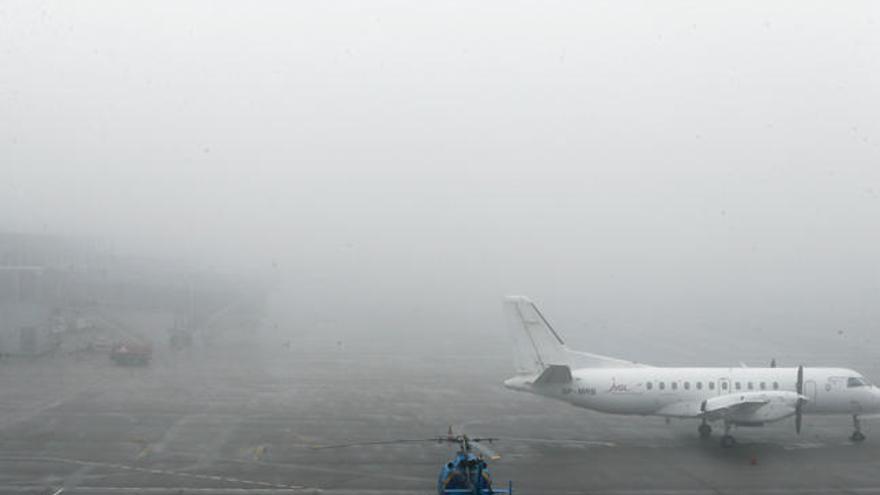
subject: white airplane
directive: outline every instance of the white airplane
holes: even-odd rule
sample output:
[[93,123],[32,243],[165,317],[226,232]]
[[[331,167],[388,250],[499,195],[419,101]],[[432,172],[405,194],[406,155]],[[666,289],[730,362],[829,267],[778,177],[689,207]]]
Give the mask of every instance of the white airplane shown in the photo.
[[857,443],[866,439],[860,428],[860,416],[880,414],[880,390],[856,371],[839,368],[786,368],[778,367],[758,368],[735,367],[691,368],[657,367],[569,349],[533,302],[522,295],[505,298],[504,308],[515,343],[517,375],[504,381],[505,387],[564,401],[580,407],[605,413],[699,419],[698,432],[701,438],[709,438],[712,430],[709,423],[723,421],[724,430],[720,445],[728,448],[736,444],[730,431],[733,426],[758,426],[794,416],[796,433],[800,433],[803,414],[847,414],[853,417],[854,431],[850,439]]

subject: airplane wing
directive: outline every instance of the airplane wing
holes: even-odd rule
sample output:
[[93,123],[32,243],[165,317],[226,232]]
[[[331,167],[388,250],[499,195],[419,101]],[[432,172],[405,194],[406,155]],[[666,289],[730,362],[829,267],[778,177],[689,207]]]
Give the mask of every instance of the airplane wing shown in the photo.
[[[708,399],[701,404],[701,416],[711,421],[723,419],[740,418],[746,418],[754,416],[759,409],[770,403],[770,399],[767,397],[755,396],[751,394],[728,394]],[[792,415],[794,411],[792,408]]]
[[784,419],[795,414],[798,400],[804,400],[808,398],[789,391],[766,391],[728,394],[716,396],[701,402],[684,401],[668,405],[658,410],[655,414],[668,417],[687,418],[704,418],[710,421],[724,420],[735,424],[752,425],[758,425]]

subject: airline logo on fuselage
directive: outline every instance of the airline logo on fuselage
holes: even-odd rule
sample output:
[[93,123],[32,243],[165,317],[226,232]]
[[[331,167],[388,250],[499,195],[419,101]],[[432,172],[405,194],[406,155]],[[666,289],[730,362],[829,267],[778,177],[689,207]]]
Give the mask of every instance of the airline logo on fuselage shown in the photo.
[[628,386],[625,384],[617,384],[614,378],[612,378],[612,383],[606,393],[612,393],[629,392]]

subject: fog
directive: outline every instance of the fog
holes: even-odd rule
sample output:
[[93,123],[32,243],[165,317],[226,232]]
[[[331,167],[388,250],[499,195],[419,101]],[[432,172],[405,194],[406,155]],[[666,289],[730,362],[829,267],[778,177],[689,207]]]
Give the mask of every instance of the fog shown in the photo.
[[573,342],[596,346],[594,334],[672,332],[668,338],[686,340],[702,332],[740,332],[745,339],[776,332],[876,331],[880,314],[880,228],[879,15],[871,3],[753,2],[712,5],[690,2],[508,2],[416,4],[408,2],[222,2],[115,4],[111,2],[4,2],[0,9],[0,160],[3,174],[0,225],[6,231],[90,237],[118,252],[134,252],[248,273],[272,273],[282,314],[273,317],[292,333],[331,323],[340,332],[441,339],[444,331],[487,339],[503,334],[498,303],[503,294],[526,293],[540,301]]
[[[455,448],[438,442],[320,451],[318,445],[432,437],[448,431],[500,437],[503,460],[491,459],[496,480],[514,479],[522,493],[828,493],[877,492],[878,443],[865,442],[855,416],[880,407],[880,337],[880,9],[872,2],[313,1],[57,2],[2,0],[0,15],[0,493],[326,493],[427,493]],[[612,368],[610,377],[537,359],[535,377],[516,376],[512,388],[563,397],[558,401],[505,389],[514,367],[500,301],[510,294],[529,295],[572,348],[656,365],[734,367],[709,378],[674,377],[667,395],[662,373],[717,373],[646,368]],[[554,352],[562,352],[523,299],[515,299],[526,335],[540,329]],[[598,407],[571,408],[566,399],[597,400],[633,400],[620,416]],[[742,393],[733,373],[761,375],[760,395]],[[724,450],[693,430],[713,416]],[[852,399],[828,417],[813,414],[867,389],[877,397]],[[731,427],[766,423],[737,433],[739,444],[724,444]]]

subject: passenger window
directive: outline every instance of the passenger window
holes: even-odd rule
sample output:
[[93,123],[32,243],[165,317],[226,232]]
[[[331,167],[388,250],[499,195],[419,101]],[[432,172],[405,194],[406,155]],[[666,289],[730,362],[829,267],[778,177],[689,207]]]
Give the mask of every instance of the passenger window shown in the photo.
[[649,381],[650,382],[646,382],[646,389],[648,390],[652,390],[653,386],[653,383]]
[[722,382],[721,385],[722,390],[727,390],[728,388],[728,383],[726,382]]
[[672,382],[671,385],[671,389],[673,390],[677,390],[678,386],[678,383],[676,382]]
[[715,382],[708,382],[708,387],[710,390],[714,390],[715,388]]
[[779,385],[778,382],[773,382],[773,388],[774,390],[778,390],[779,389]]
[[735,382],[735,389],[737,390],[741,390],[741,383],[739,382]]
[[765,382],[760,382],[760,388],[761,390],[765,390],[766,389],[766,385]]
[[701,390],[702,388],[702,382],[698,381],[697,383],[696,381],[696,389]]
[[665,383],[661,381],[660,383],[659,381],[658,387],[660,390],[664,390],[665,388]]
[[690,388],[690,382],[686,381],[684,383],[684,388],[685,390],[689,390]]
[[753,390],[754,388],[753,384],[752,382],[748,382],[747,385],[748,390]]

